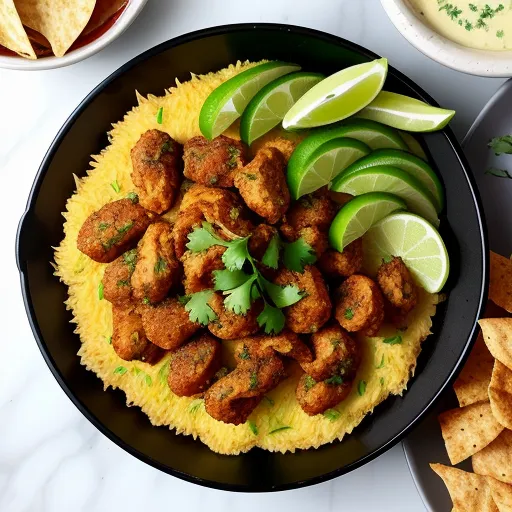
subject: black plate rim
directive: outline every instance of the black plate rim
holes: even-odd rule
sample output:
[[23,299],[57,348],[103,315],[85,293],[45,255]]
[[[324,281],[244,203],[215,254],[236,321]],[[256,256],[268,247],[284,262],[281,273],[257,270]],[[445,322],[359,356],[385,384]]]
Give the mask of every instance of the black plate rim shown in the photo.
[[[292,490],[324,482],[348,473],[370,462],[387,451],[403,439],[420,421],[437,401],[441,394],[455,379],[461,366],[467,358],[477,333],[477,323],[487,298],[487,286],[489,275],[487,232],[483,216],[483,210],[477,189],[467,161],[452,130],[446,127],[443,131],[464,172],[476,209],[477,218],[480,229],[480,243],[483,256],[482,260],[483,270],[477,317],[463,351],[447,379],[442,383],[435,396],[411,422],[408,426],[379,448],[355,462],[331,472],[305,480],[263,489],[255,485],[251,487],[222,483],[197,477],[168,467],[132,447],[103,425],[85,405],[69,389],[61,373],[47,349],[36,321],[23,262],[21,247],[25,221],[33,211],[38,194],[48,168],[63,139],[76,120],[98,94],[110,83],[138,64],[162,52],[185,43],[206,37],[241,31],[268,30],[292,32],[346,47],[375,60],[381,56],[358,44],[325,32],[301,26],[273,23],[243,23],[236,24],[222,25],[195,31],[165,41],[145,51],[118,68],[91,91],[80,103],[61,127],[45,155],[37,173],[28,198],[26,209],[20,220],[15,241],[15,258],[19,270],[23,299],[30,326],[38,346],[48,367],[67,396],[83,415],[105,436],[131,455],[157,469],[188,482],[215,489],[236,492],[260,492]],[[412,89],[423,100],[438,107],[437,102],[417,84],[392,66],[388,69],[394,77]]]

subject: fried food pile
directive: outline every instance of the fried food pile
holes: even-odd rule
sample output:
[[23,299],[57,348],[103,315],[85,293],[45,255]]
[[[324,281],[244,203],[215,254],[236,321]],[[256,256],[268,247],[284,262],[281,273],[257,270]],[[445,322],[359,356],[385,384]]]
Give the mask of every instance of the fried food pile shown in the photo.
[[[172,352],[168,374],[168,387],[177,396],[202,396],[207,413],[216,420],[237,425],[244,423],[266,394],[286,378],[288,360],[296,360],[303,372],[296,388],[296,399],[307,415],[316,415],[336,406],[350,394],[361,358],[360,347],[349,333],[360,332],[367,336],[375,336],[383,323],[387,307],[390,318],[403,318],[417,304],[417,288],[401,258],[392,257],[380,267],[376,281],[361,273],[363,257],[361,239],[356,240],[342,253],[328,247],[328,229],[339,207],[325,188],[292,203],[286,181],[287,152],[279,150],[287,144],[279,139],[267,143],[251,158],[249,149],[244,143],[222,135],[211,141],[201,136],[193,137],[182,146],[161,130],[153,129],[144,132],[131,150],[131,177],[136,190],[127,198],[108,203],[87,218],[78,233],[77,248],[97,263],[107,263],[102,280],[104,298],[112,304],[113,326],[112,346],[119,357],[127,361],[138,360],[155,365],[168,351]],[[245,312],[240,304],[227,301],[217,286],[215,272],[226,269],[227,242],[248,237],[248,251],[262,278],[275,287],[298,290],[299,300],[283,307],[284,328],[263,325],[262,313],[266,304],[274,300],[273,308],[280,308],[279,303],[272,294],[258,296]],[[291,242],[302,240],[314,258],[298,269],[287,268],[286,263],[266,264],[265,256],[272,242],[281,238]],[[219,242],[199,251],[192,249],[190,233],[207,223]],[[205,321],[195,318],[186,301],[206,290],[212,290],[205,307],[210,316]],[[239,340],[234,367],[222,366],[222,340]],[[180,198],[176,222],[172,225],[160,216],[172,208]]]

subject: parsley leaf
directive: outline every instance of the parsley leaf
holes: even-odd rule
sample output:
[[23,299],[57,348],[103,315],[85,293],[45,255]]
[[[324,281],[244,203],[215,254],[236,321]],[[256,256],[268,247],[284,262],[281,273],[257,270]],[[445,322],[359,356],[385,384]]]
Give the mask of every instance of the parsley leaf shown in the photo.
[[360,380],[358,384],[358,393],[361,397],[362,396],[365,394],[367,385],[366,381],[362,380]]
[[248,237],[232,241],[227,244],[227,249],[222,256],[222,260],[224,264],[228,270],[241,270],[246,260],[248,260],[250,257],[248,250]]
[[249,428],[254,435],[258,435],[258,429],[254,422],[250,421],[248,421],[247,424]]
[[302,273],[304,270],[304,266],[308,264],[313,264],[317,259],[315,251],[312,248],[302,237],[293,242],[284,244],[283,258],[283,262],[286,268],[290,270]]
[[208,304],[208,302],[211,298],[213,294],[213,290],[206,290],[192,294],[185,306],[185,310],[189,313],[189,317],[192,322],[197,322],[203,325],[207,325],[211,321],[215,320],[218,317]]
[[276,269],[278,268],[279,252],[280,252],[281,242],[279,235],[276,234],[271,240],[261,261],[265,265],[271,268]]
[[227,247],[229,244],[214,233],[211,224],[203,222],[201,228],[194,229],[188,236],[189,241],[186,245],[187,248],[194,252],[201,252],[215,245],[219,245]]
[[262,277],[258,281],[263,287],[265,291],[278,308],[283,308],[291,305],[302,299],[302,295],[298,287],[294,285],[290,285],[282,286],[274,284]]
[[512,154],[512,135],[505,135],[500,137],[496,137],[490,140],[487,146],[492,149],[497,156],[503,154]]
[[264,327],[265,334],[278,333],[284,328],[285,322],[285,318],[283,312],[279,309],[269,305],[268,303],[265,303],[264,309],[260,314],[257,319],[259,327]]
[[228,297],[224,300],[224,304],[227,309],[239,315],[245,315],[250,308],[251,304],[251,288],[258,275],[254,274],[242,285],[230,291],[224,292]]
[[251,276],[247,274],[241,270],[215,270],[213,272],[215,287],[214,285],[214,290],[219,291],[224,291],[231,290],[240,286],[244,284]]
[[332,422],[336,420],[340,417],[340,412],[334,409],[326,409],[328,410],[324,411],[323,415]]
[[394,335],[396,336],[385,338],[383,339],[383,343],[393,345],[402,343],[402,339],[401,335]]
[[485,174],[490,175],[501,178],[507,178],[512,179],[512,176],[507,170],[503,169],[499,169],[491,167],[485,171]]

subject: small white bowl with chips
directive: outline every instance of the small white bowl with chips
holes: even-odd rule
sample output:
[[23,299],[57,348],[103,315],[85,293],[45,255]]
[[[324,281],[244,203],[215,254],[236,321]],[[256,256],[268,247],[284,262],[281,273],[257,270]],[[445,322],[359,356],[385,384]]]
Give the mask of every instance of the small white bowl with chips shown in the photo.
[[57,68],[76,63],[89,57],[101,50],[123,33],[141,12],[148,0],[15,0],[3,0],[0,4],[0,68],[21,70],[43,70]]

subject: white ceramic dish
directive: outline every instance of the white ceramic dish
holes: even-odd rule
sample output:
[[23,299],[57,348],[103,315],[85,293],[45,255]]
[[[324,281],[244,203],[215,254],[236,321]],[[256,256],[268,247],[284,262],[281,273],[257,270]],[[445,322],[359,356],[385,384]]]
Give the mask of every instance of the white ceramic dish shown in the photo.
[[397,29],[413,46],[430,58],[446,66],[462,72],[481,76],[498,77],[512,77],[512,51],[490,51],[474,49],[462,46],[438,34],[418,18],[407,0],[381,0],[382,6]]
[[67,66],[88,58],[101,50],[122,34],[130,25],[140,13],[148,0],[130,0],[128,4],[120,16],[110,28],[102,35],[92,42],[61,57],[50,56],[32,60],[16,56],[0,56],[0,68],[20,70],[44,70],[57,68]]

